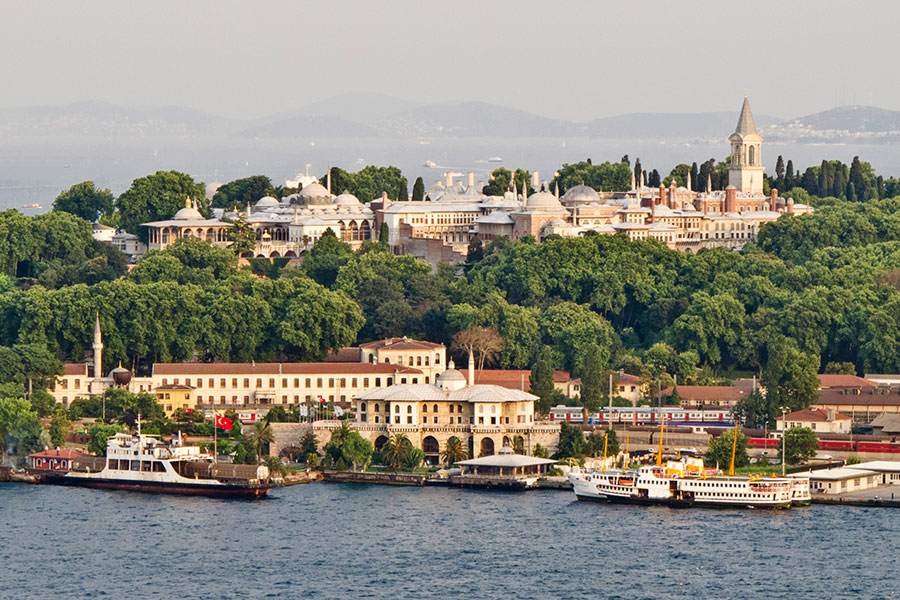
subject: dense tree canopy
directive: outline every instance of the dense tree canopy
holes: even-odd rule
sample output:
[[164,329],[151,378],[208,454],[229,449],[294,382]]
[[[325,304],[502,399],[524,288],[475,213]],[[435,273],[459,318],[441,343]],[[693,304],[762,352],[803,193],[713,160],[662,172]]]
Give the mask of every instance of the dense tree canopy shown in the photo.
[[158,171],[157,173],[136,179],[132,182],[131,186],[116,199],[116,208],[120,216],[122,227],[146,242],[148,233],[146,227],[139,227],[142,223],[168,219],[174,216],[176,212],[185,206],[187,200],[195,202],[199,211],[208,218],[211,214],[205,195],[206,191],[203,183],[195,182],[189,175],[175,171]]
[[254,204],[264,196],[277,196],[277,192],[268,177],[261,175],[258,175],[235,180],[225,184],[218,188],[212,198],[212,207],[225,209],[242,208],[248,203]]
[[112,213],[114,206],[114,195],[107,189],[97,189],[93,181],[86,181],[74,185],[58,195],[53,204],[53,210],[67,212],[90,222],[95,222],[100,216]]
[[[383,167],[368,165],[358,172],[352,173],[336,167],[331,168],[331,191],[338,194],[346,191],[354,195],[364,203],[380,197],[385,191],[391,199],[396,199],[399,191],[408,189],[408,181],[399,168],[393,166]],[[327,185],[327,175],[320,180],[322,185]]]

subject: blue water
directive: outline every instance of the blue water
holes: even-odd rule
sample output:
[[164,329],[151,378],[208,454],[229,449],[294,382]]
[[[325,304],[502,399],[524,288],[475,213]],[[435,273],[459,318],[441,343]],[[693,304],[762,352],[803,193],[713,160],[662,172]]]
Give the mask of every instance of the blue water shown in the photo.
[[405,488],[317,483],[274,490],[268,500],[253,502],[184,498],[18,484],[0,484],[0,598],[515,598],[519,599],[588,598],[900,598],[895,562],[900,544],[900,513],[893,509],[820,506],[781,512],[693,510],[578,503],[570,492],[499,493],[439,488]]

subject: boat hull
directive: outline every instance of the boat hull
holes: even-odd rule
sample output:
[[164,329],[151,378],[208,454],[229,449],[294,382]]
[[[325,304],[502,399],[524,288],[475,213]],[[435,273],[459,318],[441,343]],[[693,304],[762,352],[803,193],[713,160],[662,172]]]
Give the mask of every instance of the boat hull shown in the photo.
[[48,484],[103,489],[130,491],[157,494],[169,494],[191,496],[200,496],[216,498],[247,499],[255,499],[267,497],[269,486],[247,486],[223,484],[185,483],[174,483],[88,477],[58,474],[42,474],[39,482]]
[[658,505],[683,508],[748,508],[779,509],[790,508],[791,501],[767,503],[723,502],[674,499],[670,498],[653,498],[634,496],[624,496],[612,494],[598,495],[581,495],[576,493],[577,500],[582,501],[616,503],[647,506]]

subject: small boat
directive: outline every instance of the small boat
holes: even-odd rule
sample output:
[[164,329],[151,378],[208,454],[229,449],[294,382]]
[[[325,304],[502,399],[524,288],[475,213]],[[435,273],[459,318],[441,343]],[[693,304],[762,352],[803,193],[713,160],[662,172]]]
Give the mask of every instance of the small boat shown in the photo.
[[43,208],[41,204],[37,203],[33,203],[31,204],[23,205],[22,208],[25,209],[39,209]]
[[494,156],[490,158],[489,157],[488,162],[503,162],[503,160],[501,157],[497,156]]
[[271,487],[282,485],[282,480],[271,477],[265,465],[218,464],[209,453],[201,452],[199,446],[182,445],[179,440],[166,444],[155,436],[140,434],[140,428],[136,434],[118,433],[108,440],[106,457],[87,456],[74,458],[70,471],[41,472],[36,474],[41,483],[107,489],[227,498],[250,499],[265,497]]
[[435,168],[438,166],[435,162],[430,160],[426,160],[423,166],[427,168]]

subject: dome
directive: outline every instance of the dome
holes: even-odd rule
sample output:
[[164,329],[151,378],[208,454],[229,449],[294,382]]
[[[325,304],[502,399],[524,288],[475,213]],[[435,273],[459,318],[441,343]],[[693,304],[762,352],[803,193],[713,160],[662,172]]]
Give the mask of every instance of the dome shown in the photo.
[[571,188],[563,195],[563,199],[568,202],[600,202],[600,195],[592,188],[586,185],[578,185]]
[[187,205],[185,208],[183,208],[176,212],[173,218],[175,220],[205,220],[204,216],[196,209]]
[[442,389],[445,390],[453,391],[461,389],[467,385],[466,377],[456,369],[454,364],[451,360],[448,364],[448,369],[438,375],[435,381],[436,385]]
[[527,212],[544,212],[563,211],[565,210],[557,198],[552,194],[548,192],[538,192],[528,197],[526,203],[525,208]]
[[298,196],[305,199],[314,198],[327,198],[331,196],[325,187],[318,182],[314,182],[306,186],[305,186],[299,191]]
[[277,207],[280,205],[279,201],[275,198],[271,196],[265,196],[258,201],[255,206],[256,209]]
[[115,385],[120,386],[125,386],[131,381],[132,375],[131,371],[122,367],[121,364],[118,367],[110,371],[109,375],[114,381]]
[[333,204],[337,205],[350,206],[356,207],[362,205],[359,199],[345,190],[342,194],[338,195],[333,201]]
[[453,368],[451,368],[438,375],[437,380],[438,383],[442,383],[450,381],[465,381],[466,379],[464,375],[459,371]]

